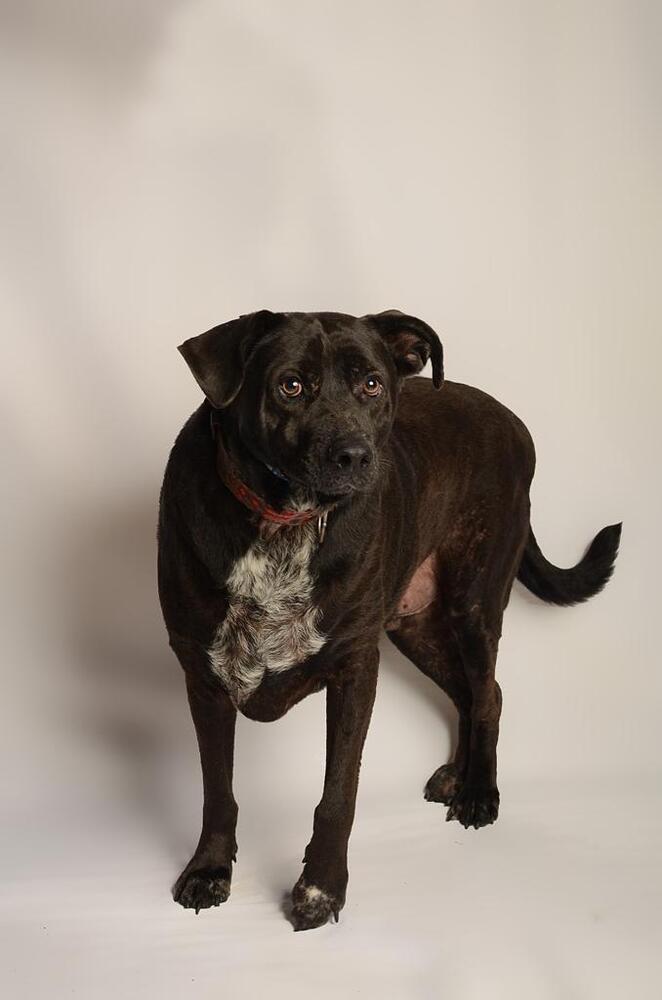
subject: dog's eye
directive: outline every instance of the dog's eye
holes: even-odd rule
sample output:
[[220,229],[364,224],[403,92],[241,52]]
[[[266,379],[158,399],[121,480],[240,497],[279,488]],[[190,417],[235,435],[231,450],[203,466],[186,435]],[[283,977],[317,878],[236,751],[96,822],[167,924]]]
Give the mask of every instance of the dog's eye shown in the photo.
[[363,383],[362,390],[367,396],[377,396],[381,394],[383,386],[380,380],[377,376],[371,375],[366,378]]
[[287,376],[279,383],[279,389],[282,395],[288,398],[293,398],[301,395],[303,388],[301,381],[297,378],[293,376]]

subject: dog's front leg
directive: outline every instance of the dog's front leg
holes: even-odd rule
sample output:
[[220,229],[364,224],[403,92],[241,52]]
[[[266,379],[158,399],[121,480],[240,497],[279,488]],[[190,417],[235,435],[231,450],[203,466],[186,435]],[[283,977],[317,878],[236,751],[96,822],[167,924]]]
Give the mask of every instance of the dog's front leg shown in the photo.
[[186,908],[200,909],[218,905],[229,897],[233,862],[236,856],[235,834],[238,810],[232,789],[232,778],[236,711],[227,694],[221,689],[212,689],[188,672],[186,680],[189,703],[198,741],[202,768],[204,797],[202,830],[198,845],[193,856],[179,877],[173,890],[173,898]]
[[346,663],[341,673],[327,683],[327,729],[326,768],[323,795],[315,811],[313,836],[305,851],[303,872],[293,890],[291,919],[295,930],[308,929],[324,925],[332,914],[337,921],[339,911],[344,904],[348,878],[347,847],[353,821],[361,756],[374,701],[378,668],[378,650],[374,648]]

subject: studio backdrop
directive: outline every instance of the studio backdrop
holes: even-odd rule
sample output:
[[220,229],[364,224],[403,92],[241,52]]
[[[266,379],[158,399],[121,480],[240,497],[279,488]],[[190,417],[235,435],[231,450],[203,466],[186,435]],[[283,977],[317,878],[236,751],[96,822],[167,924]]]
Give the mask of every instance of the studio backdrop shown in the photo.
[[[648,2],[479,3],[150,0],[141,3],[5,0],[0,5],[1,168],[2,511],[2,909],[0,982],[11,997],[224,995],[414,997],[653,997],[659,916],[660,667],[658,646],[660,530],[660,11]],[[395,307],[426,320],[444,343],[447,379],[476,385],[502,401],[526,422],[538,450],[531,519],[542,550],[558,566],[572,566],[600,527],[623,520],[621,551],[612,583],[590,603],[569,610],[543,605],[516,583],[505,618],[497,675],[505,696],[499,748],[500,819],[492,829],[466,832],[421,796],[426,779],[452,752],[455,722],[449,701],[384,639],[377,700],[365,750],[350,858],[350,891],[339,925],[296,936],[280,913],[281,898],[296,878],[321,789],[324,747],[324,696],[311,697],[273,725],[239,720],[236,756],[240,848],[231,901],[196,918],[173,903],[169,887],[196,844],[202,785],[181,670],[168,646],[156,592],[156,518],[162,471],[177,431],[203,398],[175,345],[225,320],[260,308],[368,313]]]

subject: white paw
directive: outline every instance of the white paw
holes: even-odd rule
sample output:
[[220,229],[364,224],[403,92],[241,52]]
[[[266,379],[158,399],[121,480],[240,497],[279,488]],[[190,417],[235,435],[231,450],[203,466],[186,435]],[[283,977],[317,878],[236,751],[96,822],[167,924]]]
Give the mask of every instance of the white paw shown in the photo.
[[332,915],[337,923],[341,905],[335,898],[319,887],[313,884],[306,884],[302,876],[293,889],[292,896],[293,907],[291,918],[295,930],[311,929],[326,924]]

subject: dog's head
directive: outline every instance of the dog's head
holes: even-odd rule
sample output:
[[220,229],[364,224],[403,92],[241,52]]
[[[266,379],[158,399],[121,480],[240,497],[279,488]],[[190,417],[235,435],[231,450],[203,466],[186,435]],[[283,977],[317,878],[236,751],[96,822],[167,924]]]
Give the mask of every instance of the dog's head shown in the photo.
[[434,331],[420,320],[393,310],[359,318],[337,313],[274,313],[265,310],[228,322],[184,342],[179,349],[213,408],[225,410],[247,449],[265,464],[277,468],[288,479],[326,497],[338,497],[369,488],[377,475],[380,453],[392,427],[399,389],[404,378],[418,373],[431,359],[434,385],[439,388],[443,379],[442,345]]

